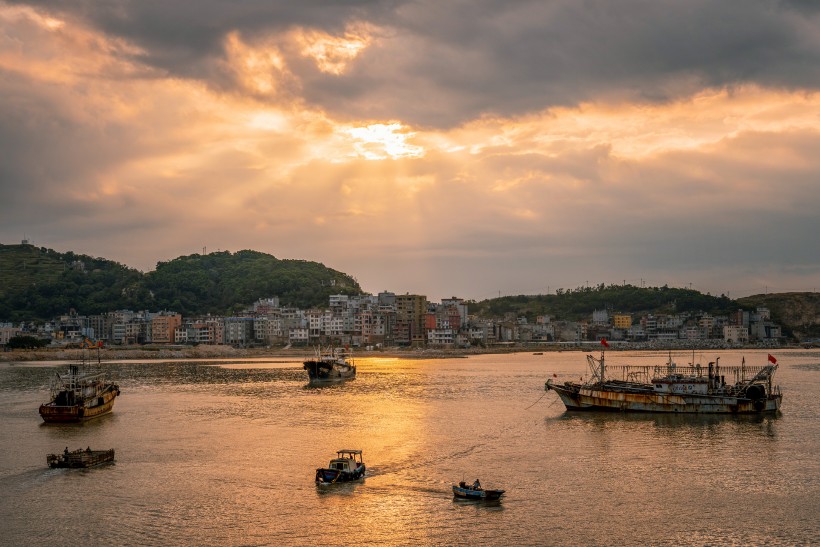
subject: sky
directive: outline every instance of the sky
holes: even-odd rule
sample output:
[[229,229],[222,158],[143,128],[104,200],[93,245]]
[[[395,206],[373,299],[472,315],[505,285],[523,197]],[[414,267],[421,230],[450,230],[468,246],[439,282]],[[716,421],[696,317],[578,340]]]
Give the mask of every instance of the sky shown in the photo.
[[600,284],[684,287],[733,298],[764,293],[820,290],[820,2],[809,0],[447,0],[324,0],[306,1],[130,0],[0,1],[0,243],[15,244],[25,239],[37,246],[106,258],[148,272],[160,262],[195,253],[252,249],[284,259],[312,260],[354,276],[365,291],[423,294],[432,300],[542,294]]

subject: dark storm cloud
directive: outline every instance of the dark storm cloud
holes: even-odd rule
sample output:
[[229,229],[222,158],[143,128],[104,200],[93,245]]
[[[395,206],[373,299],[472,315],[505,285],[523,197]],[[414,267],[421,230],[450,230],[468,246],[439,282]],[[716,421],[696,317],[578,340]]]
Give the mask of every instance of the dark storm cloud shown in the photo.
[[43,2],[59,12],[69,11],[112,35],[124,37],[145,50],[145,62],[177,76],[203,79],[220,88],[231,80],[217,68],[225,35],[234,30],[251,42],[299,26],[341,36],[350,22],[369,22],[380,29],[380,42],[364,52],[343,76],[322,74],[290,53],[289,66],[299,77],[305,99],[331,112],[354,117],[403,120],[415,124],[445,126],[486,114],[515,115],[556,105],[570,105],[598,99],[662,101],[686,95],[704,86],[720,87],[748,83],[787,89],[816,89],[820,80],[820,17],[815,3],[803,1],[740,0],[722,1],[628,0],[616,3],[600,0],[515,1],[499,0],[444,2],[354,1],[293,2],[196,0],[172,2]]
[[362,0],[321,0],[298,2],[259,0],[226,1],[220,0],[141,1],[119,0],[104,1],[84,0],[65,2],[57,0],[29,1],[11,0],[11,4],[29,5],[47,8],[56,14],[66,14],[80,19],[108,34],[127,39],[145,50],[143,62],[167,71],[170,75],[204,79],[210,76],[210,62],[222,54],[222,42],[230,31],[239,31],[249,36],[276,34],[295,25],[322,29],[334,33],[343,30],[346,22],[352,19],[380,19],[380,14],[400,3],[396,1]]

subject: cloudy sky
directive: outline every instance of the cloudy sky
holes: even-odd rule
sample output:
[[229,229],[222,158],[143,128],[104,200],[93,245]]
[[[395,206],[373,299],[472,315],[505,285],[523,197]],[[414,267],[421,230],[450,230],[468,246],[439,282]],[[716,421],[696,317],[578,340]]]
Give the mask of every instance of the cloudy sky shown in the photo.
[[0,1],[0,243],[18,243],[25,237],[36,245],[108,258],[145,271],[177,256],[211,251],[253,249],[282,258],[314,260],[353,275],[367,292],[392,291],[481,299],[510,294],[538,294],[602,283],[687,287],[733,297],[769,292],[820,291],[820,3],[813,0],[447,0],[323,0],[296,2],[273,0],[132,0]]

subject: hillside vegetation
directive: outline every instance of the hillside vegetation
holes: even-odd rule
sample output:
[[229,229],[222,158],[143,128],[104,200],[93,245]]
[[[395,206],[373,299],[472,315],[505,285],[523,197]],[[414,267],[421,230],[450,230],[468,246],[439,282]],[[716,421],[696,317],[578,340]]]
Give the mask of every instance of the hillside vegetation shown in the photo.
[[526,317],[528,321],[534,321],[538,315],[549,315],[555,319],[568,320],[589,319],[593,311],[606,309],[613,313],[627,313],[632,315],[653,314],[671,314],[685,312],[705,312],[714,315],[726,314],[740,309],[753,311],[762,305],[770,310],[773,321],[783,327],[784,334],[801,340],[820,337],[820,293],[788,293],[759,295],[733,300],[725,296],[713,296],[692,290],[664,287],[641,288],[630,285],[599,285],[595,287],[584,287],[566,291],[560,290],[554,295],[522,296],[511,296],[470,303],[470,312],[483,317],[502,317],[507,314]]
[[739,309],[739,304],[725,296],[716,297],[693,290],[664,287],[642,288],[630,285],[612,285],[606,286],[602,284],[595,287],[583,287],[572,290],[560,290],[554,295],[520,296],[504,297],[481,301],[470,305],[470,311],[484,317],[502,316],[508,313],[526,317],[531,322],[539,315],[549,315],[554,318],[565,320],[579,320],[589,318],[593,311],[606,309],[616,313],[643,314],[641,313],[666,314],[703,311],[713,314],[725,314]]
[[[26,245],[0,245],[0,322],[44,321],[74,310],[83,315],[93,315],[121,309],[144,310],[172,310],[187,316],[207,314],[228,314],[250,305],[259,298],[278,296],[282,305],[302,308],[325,307],[331,294],[361,294],[361,289],[353,277],[315,262],[278,259],[271,255],[249,250],[190,255],[158,263],[155,271],[144,273],[110,260]],[[470,313],[482,317],[525,317],[532,322],[540,314],[562,320],[589,319],[593,311],[606,309],[613,313],[646,314],[671,314],[685,312],[705,312],[715,315],[726,314],[740,309],[751,310],[763,305],[771,310],[773,320],[784,327],[784,334],[793,334],[799,339],[820,337],[820,293],[786,293],[750,296],[736,300],[686,289],[663,287],[643,288],[630,285],[602,285],[560,291],[548,295],[504,297],[468,303]]]
[[250,305],[259,298],[279,296],[282,305],[301,307],[326,306],[330,294],[361,294],[361,289],[353,277],[315,262],[278,259],[270,255],[249,250],[184,256],[170,261],[158,263],[155,271],[144,273],[109,260],[69,252],[63,253],[30,245],[0,245],[0,322],[43,321],[68,312],[72,309],[83,315],[99,314],[119,309],[147,310],[173,310],[188,316],[208,313],[225,314]]
[[767,307],[771,312],[773,317],[789,328],[797,339],[820,338],[820,293],[793,292],[791,293],[781,293],[756,295],[738,299],[738,303],[748,309],[753,309],[759,306]]

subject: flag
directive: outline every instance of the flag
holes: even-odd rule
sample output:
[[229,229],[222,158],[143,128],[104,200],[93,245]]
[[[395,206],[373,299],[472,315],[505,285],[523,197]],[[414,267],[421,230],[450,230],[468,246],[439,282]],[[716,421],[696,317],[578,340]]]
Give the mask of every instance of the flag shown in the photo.
[[777,364],[777,359],[773,356],[770,354],[768,354],[768,361],[774,364]]
[[602,338],[601,341],[601,343],[604,347],[609,348],[609,345],[606,339],[604,338]]

